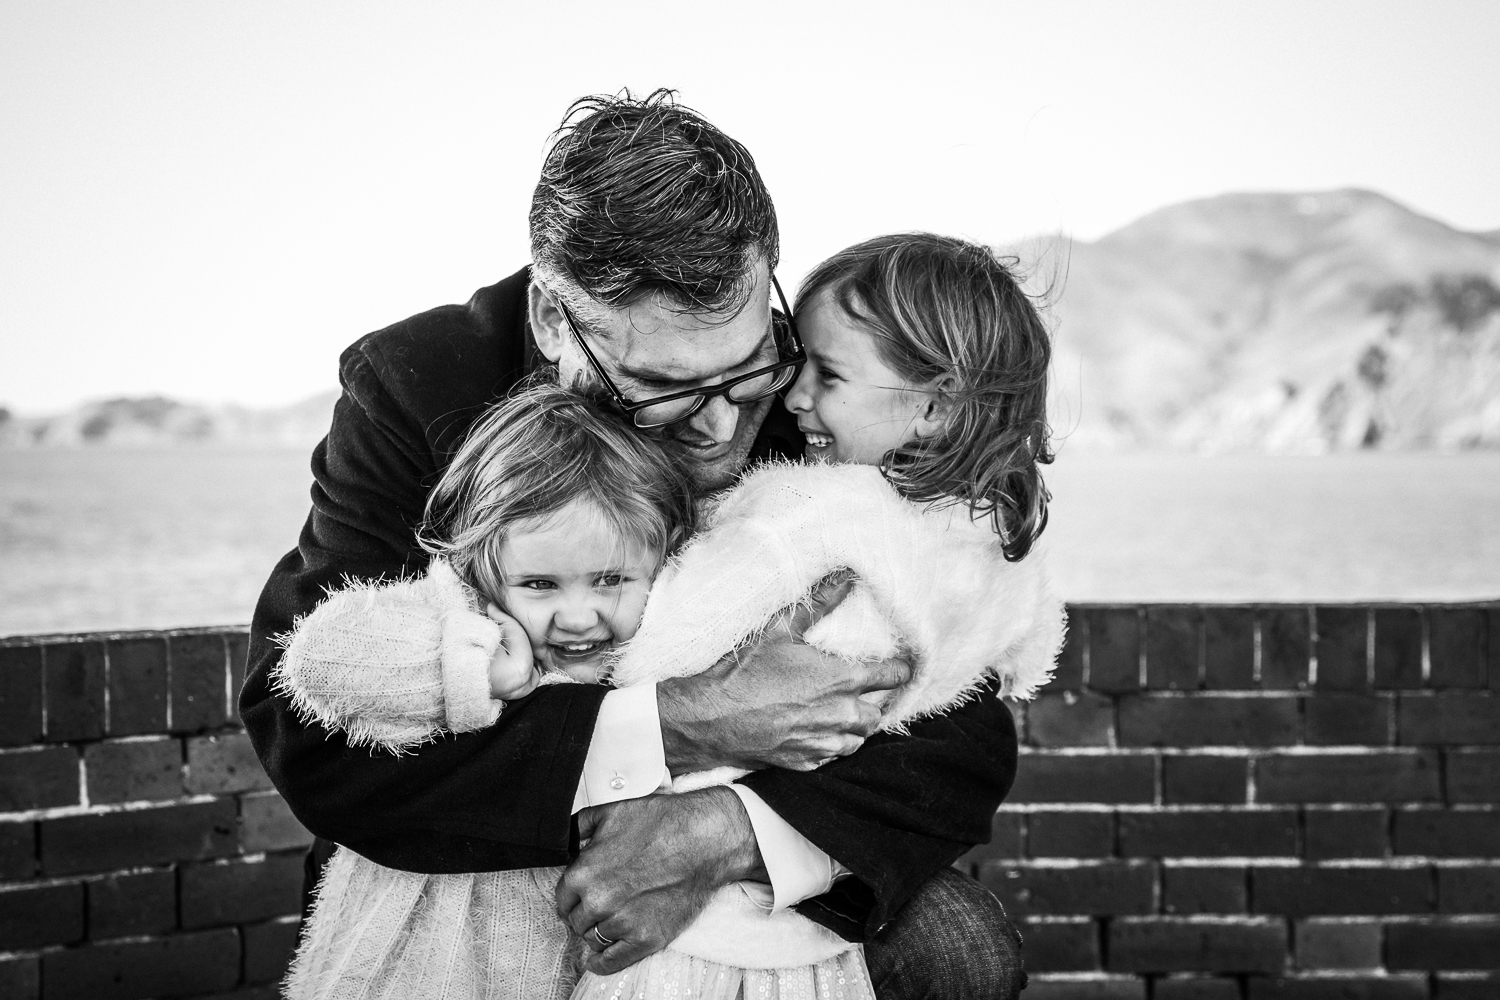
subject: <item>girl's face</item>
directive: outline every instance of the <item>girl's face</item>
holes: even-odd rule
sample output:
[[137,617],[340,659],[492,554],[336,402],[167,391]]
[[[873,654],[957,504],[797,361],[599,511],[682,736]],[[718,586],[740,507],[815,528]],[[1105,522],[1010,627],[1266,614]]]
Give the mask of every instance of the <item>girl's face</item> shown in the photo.
[[590,503],[579,500],[548,518],[521,523],[510,531],[500,551],[500,570],[504,585],[498,604],[524,627],[538,668],[559,670],[582,682],[597,683],[605,651],[636,634],[651,585],[663,555],[638,541],[622,537]]
[[807,456],[816,461],[879,465],[888,451],[942,427],[940,400],[936,394],[911,383],[889,367],[879,355],[873,334],[839,308],[828,289],[823,289],[797,314],[797,326],[809,359],[785,400],[807,439]]

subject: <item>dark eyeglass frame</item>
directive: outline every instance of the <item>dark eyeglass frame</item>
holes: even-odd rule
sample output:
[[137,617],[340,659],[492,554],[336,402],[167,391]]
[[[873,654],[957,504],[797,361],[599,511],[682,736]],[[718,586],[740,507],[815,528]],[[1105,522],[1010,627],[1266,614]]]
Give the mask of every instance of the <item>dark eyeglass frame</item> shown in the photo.
[[[554,293],[553,297],[578,343],[594,370],[611,394],[615,405],[631,418],[637,427],[644,429],[666,426],[687,419],[700,410],[710,398],[723,395],[734,405],[746,405],[776,394],[794,382],[807,357],[783,292],[773,273],[770,279],[781,306],[781,315],[772,314],[772,335],[775,342],[779,360],[775,363],[729,379],[714,386],[687,389],[639,401],[631,401],[621,392],[590,348],[582,334],[582,328],[560,296]],[[728,393],[735,385],[786,369],[793,369],[790,377],[774,381],[770,388],[748,399],[738,400],[728,397]],[[643,422],[641,413],[649,407],[693,396],[698,396],[696,403],[680,415],[658,422]]]

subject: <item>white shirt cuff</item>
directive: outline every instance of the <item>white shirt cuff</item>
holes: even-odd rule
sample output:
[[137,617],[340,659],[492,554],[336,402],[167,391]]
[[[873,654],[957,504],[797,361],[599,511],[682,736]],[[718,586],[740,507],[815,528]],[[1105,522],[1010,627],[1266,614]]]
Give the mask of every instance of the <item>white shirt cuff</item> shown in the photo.
[[644,684],[609,692],[603,698],[573,804],[574,813],[584,808],[648,795],[670,785],[671,778],[665,760],[655,684]]
[[[779,911],[804,900],[827,892],[836,878],[847,873],[846,869],[802,835],[770,808],[758,794],[738,784],[730,784],[730,788],[740,797],[751,823],[771,885],[770,909]],[[753,892],[746,886],[751,898],[766,906],[763,894]]]

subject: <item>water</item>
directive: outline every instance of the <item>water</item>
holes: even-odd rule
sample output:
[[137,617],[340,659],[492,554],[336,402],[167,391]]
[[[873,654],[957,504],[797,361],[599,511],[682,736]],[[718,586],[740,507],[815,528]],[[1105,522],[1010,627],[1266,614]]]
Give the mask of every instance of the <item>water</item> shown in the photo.
[[[1455,455],[1357,454],[1315,458],[1065,454],[1048,475],[1056,500],[1044,544],[1060,587],[1069,600],[1222,602],[1386,600],[1445,601],[1500,597],[1500,453]],[[261,585],[277,559],[293,546],[308,509],[308,458],[305,450],[97,450],[0,451],[0,634],[247,623]]]

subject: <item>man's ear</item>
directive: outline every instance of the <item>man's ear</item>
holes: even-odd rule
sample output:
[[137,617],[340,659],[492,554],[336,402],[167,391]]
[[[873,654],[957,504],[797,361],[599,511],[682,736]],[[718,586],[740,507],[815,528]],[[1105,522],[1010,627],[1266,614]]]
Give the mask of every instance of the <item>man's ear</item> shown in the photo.
[[532,334],[539,350],[548,361],[555,363],[560,359],[567,334],[565,326],[566,320],[552,291],[533,278],[528,289],[528,310]]
[[914,432],[918,439],[934,437],[945,429],[952,415],[956,398],[957,380],[950,376],[943,376],[928,385],[925,389],[919,390],[922,400],[914,421]]

